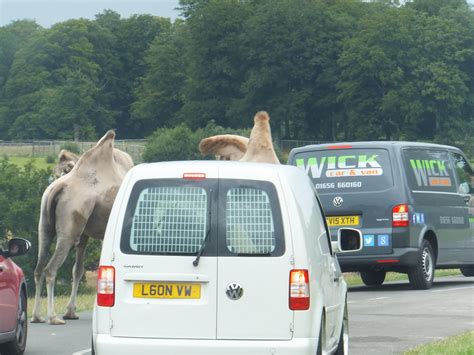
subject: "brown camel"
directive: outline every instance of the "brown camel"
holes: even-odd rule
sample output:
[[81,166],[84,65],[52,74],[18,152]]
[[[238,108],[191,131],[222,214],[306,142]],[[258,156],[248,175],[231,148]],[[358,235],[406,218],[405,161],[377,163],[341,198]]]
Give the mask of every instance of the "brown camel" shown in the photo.
[[270,118],[267,112],[261,111],[254,116],[254,126],[250,135],[250,139],[236,135],[218,135],[206,138],[200,141],[199,149],[203,155],[207,155],[212,154],[222,160],[235,160],[249,162],[258,162],[280,164],[279,160],[275,153],[271,137],[271,131],[269,122]]
[[[120,185],[127,171],[133,167],[133,161],[128,154],[113,148],[115,135],[114,131],[108,131],[93,148],[86,152],[79,158],[70,172],[51,183],[42,195],[40,218],[38,230],[39,235],[38,260],[35,271],[36,292],[32,318],[32,322],[45,322],[41,316],[40,305],[41,290],[44,279],[46,279],[48,303],[47,323],[52,324],[65,324],[63,320],[58,318],[54,309],[54,289],[56,274],[74,245],[76,249],[76,258],[73,270],[73,282],[71,296],[63,319],[78,319],[75,312],[77,288],[84,272],[83,260],[88,237],[102,240],[104,235],[107,222],[112,206]],[[56,248],[48,263],[48,250],[55,236],[57,237]]]

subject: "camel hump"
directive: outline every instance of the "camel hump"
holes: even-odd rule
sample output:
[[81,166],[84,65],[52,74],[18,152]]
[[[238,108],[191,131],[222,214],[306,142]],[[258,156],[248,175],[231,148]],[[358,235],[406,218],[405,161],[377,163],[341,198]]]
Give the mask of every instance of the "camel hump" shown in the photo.
[[99,147],[104,145],[108,143],[113,145],[114,140],[116,135],[114,130],[108,130],[103,137],[97,142],[96,147]]
[[257,112],[254,118],[254,123],[260,122],[262,121],[266,121],[266,122],[270,121],[270,118],[267,112],[265,111],[261,111]]

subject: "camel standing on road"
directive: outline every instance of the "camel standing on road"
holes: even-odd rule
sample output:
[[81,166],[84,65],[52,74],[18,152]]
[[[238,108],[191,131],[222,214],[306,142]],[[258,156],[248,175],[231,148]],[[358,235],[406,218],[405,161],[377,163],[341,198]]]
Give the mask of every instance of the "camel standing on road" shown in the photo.
[[235,160],[249,162],[258,162],[280,164],[279,160],[275,153],[271,137],[270,120],[268,113],[264,111],[259,111],[254,118],[254,125],[250,135],[250,139],[236,135],[218,135],[206,138],[200,142],[199,149],[203,155],[207,155],[212,154],[222,160]]
[[[46,279],[48,303],[47,323],[52,324],[64,324],[65,322],[57,317],[54,307],[54,288],[57,271],[65,260],[71,248],[75,245],[76,251],[76,258],[73,270],[73,282],[71,296],[63,319],[79,319],[75,312],[77,290],[84,271],[84,255],[88,238],[103,239],[107,222],[112,206],[120,185],[127,171],[133,167],[133,161],[129,155],[113,147],[115,135],[114,131],[108,131],[93,148],[83,154],[75,164],[70,172],[51,183],[42,195],[40,217],[38,231],[39,236],[38,259],[35,271],[36,294],[31,322],[36,323],[46,321],[41,317],[40,304],[41,290],[44,279]],[[49,248],[56,235],[56,248],[49,262],[47,261]]]

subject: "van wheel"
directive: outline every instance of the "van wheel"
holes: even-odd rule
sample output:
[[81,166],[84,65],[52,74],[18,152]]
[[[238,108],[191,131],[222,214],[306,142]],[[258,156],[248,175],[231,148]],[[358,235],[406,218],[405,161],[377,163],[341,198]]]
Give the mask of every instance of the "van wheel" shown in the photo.
[[428,289],[432,286],[434,278],[435,260],[432,247],[429,241],[425,240],[424,239],[418,256],[417,264],[409,270],[408,275],[409,280],[411,285],[414,289]]
[[27,302],[25,293],[21,291],[19,299],[17,319],[17,325],[15,337],[12,341],[0,345],[0,353],[4,354],[19,355],[23,354],[25,350],[26,346],[27,332]]
[[382,285],[385,279],[386,273],[386,271],[368,271],[364,272],[360,272],[360,275],[364,284],[368,286],[377,286]]
[[474,276],[474,266],[469,266],[471,267],[461,267],[460,270],[463,275],[467,277]]

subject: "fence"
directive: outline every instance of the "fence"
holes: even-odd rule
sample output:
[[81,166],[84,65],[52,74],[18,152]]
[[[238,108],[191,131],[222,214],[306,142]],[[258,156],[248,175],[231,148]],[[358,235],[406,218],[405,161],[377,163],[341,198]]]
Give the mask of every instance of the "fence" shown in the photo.
[[[62,147],[66,144],[73,144],[77,146],[81,153],[86,151],[95,145],[98,142],[79,142],[56,140],[52,140],[50,141],[35,141],[21,142],[17,141],[9,142],[0,142],[0,156],[6,155],[9,156],[30,156],[34,157],[49,156],[57,156]],[[145,146],[145,140],[115,140],[114,145],[117,148],[130,154],[135,163],[135,164],[143,162],[143,158],[142,157]]]

